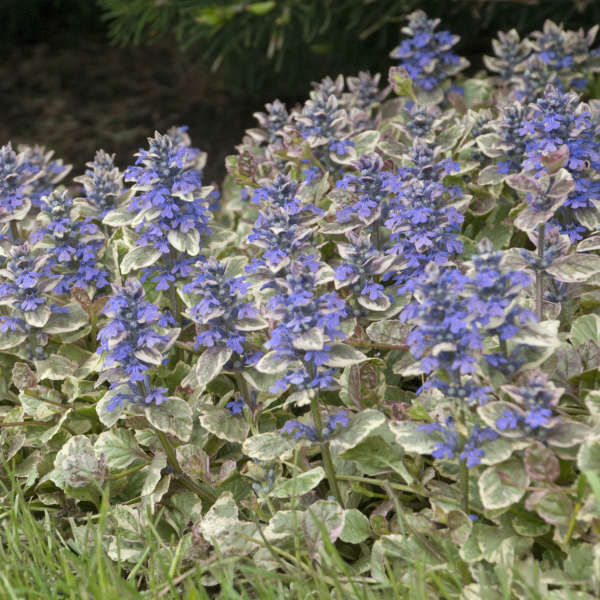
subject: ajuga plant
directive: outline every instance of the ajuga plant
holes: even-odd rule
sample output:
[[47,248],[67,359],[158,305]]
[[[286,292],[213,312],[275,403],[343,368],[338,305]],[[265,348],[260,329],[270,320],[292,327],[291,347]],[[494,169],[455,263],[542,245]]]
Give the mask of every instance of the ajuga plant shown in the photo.
[[[455,36],[437,31],[436,22],[417,12],[402,43],[404,61],[385,76],[330,77],[315,83],[306,103],[291,108],[273,100],[226,163],[228,171],[217,206],[202,181],[203,159],[182,127],[154,136],[122,178],[110,154],[99,152],[72,189],[59,187],[40,197],[25,152],[2,148],[0,284],[0,435],[8,463],[33,503],[74,547],[86,551],[80,519],[105,523],[95,531],[98,547],[147,585],[161,576],[156,560],[170,561],[170,583],[202,562],[202,585],[214,586],[210,569],[226,562],[244,584],[243,563],[282,573],[280,595],[298,595],[287,577],[310,564],[328,568],[320,584],[328,597],[353,584],[386,596],[409,597],[417,580],[426,598],[598,597],[598,470],[600,411],[600,205],[597,199],[599,102],[564,86],[595,71],[592,38],[549,24],[540,35],[500,35],[492,72],[466,78],[453,52]],[[144,530],[153,530],[163,543],[155,556],[149,553]],[[546,69],[529,73],[521,67],[533,52]],[[525,89],[526,76],[545,85]]]
[[123,176],[114,163],[115,155],[110,155],[100,149],[96,154],[93,161],[86,163],[87,169],[84,175],[73,179],[84,187],[85,196],[75,201],[81,214],[101,221],[106,214],[120,204],[120,197],[124,193],[123,182]]
[[400,45],[391,52],[390,56],[400,61],[400,65],[405,69],[413,82],[417,91],[436,95],[443,94],[444,88],[450,84],[450,79],[459,72],[469,66],[469,62],[453,52],[452,47],[459,41],[459,37],[447,31],[434,31],[440,23],[440,19],[429,19],[425,12],[420,9],[410,14],[408,18],[408,25],[401,29],[407,37]]
[[[95,290],[101,290],[109,284],[108,273],[98,262],[98,255],[104,249],[105,239],[97,224],[89,218],[73,218],[73,200],[65,188],[58,188],[46,196],[43,196],[39,202],[40,212],[38,219],[41,223],[41,227],[32,233],[30,239],[35,242],[41,240],[41,245],[49,255],[47,266],[60,276],[52,291],[58,294],[68,294],[74,287],[86,290],[92,286]],[[94,291],[89,296],[94,297]]]
[[31,179],[25,160],[24,152],[15,153],[10,142],[0,148],[0,222],[4,228],[9,224],[11,238],[16,242],[21,239],[18,227],[16,222],[24,219],[31,208],[32,202],[26,194],[26,185]]
[[199,254],[201,237],[209,232],[209,216],[208,197],[214,189],[202,186],[202,168],[206,156],[198,150],[189,146],[189,139],[183,130],[174,129],[169,135],[157,133],[149,141],[148,151],[141,149],[137,154],[136,164],[127,168],[124,174],[125,182],[132,182],[131,193],[125,195],[123,204],[104,216],[103,223],[111,226],[129,224],[135,233],[135,247],[127,256],[122,266],[123,274],[139,269],[142,282],[147,279],[154,283],[156,291],[166,291],[168,295],[167,305],[177,319],[181,320],[181,302],[176,290],[176,283],[190,277],[195,259]]
[[30,186],[31,190],[29,194],[31,198],[33,205],[39,209],[42,197],[49,195],[54,189],[57,183],[66,177],[71,170],[71,165],[65,165],[61,159],[53,159],[54,152],[51,150],[47,151],[45,147],[41,146],[28,146],[24,145],[19,147],[19,151],[24,154],[24,159],[27,170],[31,176]]

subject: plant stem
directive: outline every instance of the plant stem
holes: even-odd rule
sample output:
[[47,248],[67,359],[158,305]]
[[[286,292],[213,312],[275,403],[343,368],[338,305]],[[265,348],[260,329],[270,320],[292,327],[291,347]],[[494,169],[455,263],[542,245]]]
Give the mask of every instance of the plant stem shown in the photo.
[[344,503],[336,477],[335,470],[329,447],[328,442],[322,439],[322,422],[319,407],[318,394],[315,390],[315,392],[311,399],[311,409],[314,422],[320,442],[321,452],[323,461],[323,465],[326,473],[329,484],[334,495],[341,506],[344,507]]
[[384,480],[359,476],[347,475],[340,475],[336,474],[336,478],[337,480],[354,482],[374,485],[385,489],[385,486],[389,486],[394,489],[422,497],[422,494],[408,486]]
[[469,512],[469,471],[467,466],[466,461],[462,460],[459,467],[459,474],[461,491],[462,505],[463,510],[468,516]]
[[251,401],[250,394],[247,383],[243,376],[241,371],[237,370],[235,372],[235,378],[238,390],[245,402],[250,417],[248,420],[250,427],[252,431],[253,435],[257,435],[258,431],[256,426],[254,416],[255,418],[254,410],[251,408],[250,399]]
[[[536,314],[539,322],[543,321],[543,269],[539,263],[536,272]],[[540,263],[544,257],[544,242],[545,224],[541,223],[538,227],[537,254]]]
[[[201,486],[191,480],[183,470],[177,459],[175,448],[170,443],[165,433],[151,425],[161,444],[167,455],[169,465],[175,472],[179,481],[187,488],[197,494],[203,500],[212,505],[217,499],[216,494],[206,486]],[[148,380],[147,378],[138,383],[139,388],[143,395],[147,396],[150,391]]]
[[408,350],[409,346],[405,344],[395,344],[377,343],[373,343],[366,341],[359,341],[355,342],[347,340],[343,343],[353,347],[374,349],[389,350]]
[[149,461],[145,461],[136,465],[135,466],[120,472],[105,477],[106,480],[117,480],[130,475],[140,470],[146,466],[151,463]]
[[379,219],[375,220],[372,225],[373,229],[373,245],[377,251],[381,251],[381,237],[380,232]]
[[167,455],[170,466],[176,473],[180,482],[187,488],[198,495],[203,500],[210,504],[213,504],[217,498],[212,490],[200,486],[189,478],[184,472],[177,459],[175,450],[169,441],[165,433],[155,428],[153,428]]
[[501,353],[503,356],[508,358],[508,349],[506,340],[500,338],[499,341],[499,346]]
[[10,229],[12,240],[15,244],[16,245],[19,239],[19,235],[18,228],[16,222],[17,221],[12,220],[8,223],[10,223]]

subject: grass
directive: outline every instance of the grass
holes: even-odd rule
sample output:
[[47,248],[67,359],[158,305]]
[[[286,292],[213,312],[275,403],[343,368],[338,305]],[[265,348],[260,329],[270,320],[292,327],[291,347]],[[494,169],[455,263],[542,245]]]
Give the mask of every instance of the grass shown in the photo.
[[[165,549],[165,544],[153,526],[146,531],[146,549],[141,562],[133,567],[115,564],[107,555],[101,542],[109,508],[104,501],[97,518],[87,520],[83,526],[73,519],[59,519],[51,509],[29,504],[14,477],[10,476],[0,486],[2,497],[0,509],[0,598],[8,600],[52,600],[57,599],[86,600],[191,599],[264,600],[303,599],[381,600],[392,597],[413,600],[441,599],[442,586],[434,593],[435,578],[430,578],[423,563],[416,558],[411,572],[403,574],[402,581],[390,569],[386,570],[393,586],[384,588],[369,576],[369,568],[360,576],[354,575],[333,544],[326,543],[320,562],[311,560],[303,550],[301,540],[297,540],[296,555],[283,556],[270,549],[280,568],[270,570],[262,569],[243,559],[224,558],[209,570],[199,565],[182,564],[176,547]],[[203,581],[207,575],[213,576],[216,585],[204,586]],[[80,528],[78,537],[73,537],[73,528]]]
[[[145,551],[137,565],[115,563],[107,555],[102,541],[110,508],[104,498],[99,513],[87,519],[61,518],[52,509],[29,503],[15,478],[10,474],[0,482],[0,598],[8,600],[93,600],[189,599],[194,600],[386,600],[392,598],[402,600],[445,600],[474,597],[496,600],[510,600],[517,597],[544,598],[547,593],[545,586],[513,569],[495,569],[495,585],[489,581],[489,574],[479,568],[476,585],[464,562],[458,558],[457,548],[448,541],[423,548],[423,554],[412,555],[401,571],[386,562],[382,566],[389,583],[385,586],[371,577],[370,564],[361,569],[344,560],[342,552],[323,535],[324,545],[319,560],[311,559],[299,538],[295,540],[293,555],[271,546],[266,539],[259,540],[277,563],[277,568],[264,569],[243,558],[220,558],[208,568],[198,561],[182,560],[181,544],[167,544],[154,526],[145,531]],[[470,583],[470,596],[461,595]]]

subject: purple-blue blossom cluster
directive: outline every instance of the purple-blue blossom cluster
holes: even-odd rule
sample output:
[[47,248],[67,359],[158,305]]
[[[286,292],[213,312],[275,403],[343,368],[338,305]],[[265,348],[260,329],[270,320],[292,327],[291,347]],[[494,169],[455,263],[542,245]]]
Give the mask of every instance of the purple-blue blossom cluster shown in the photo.
[[[444,371],[449,381],[435,377],[429,379],[423,388],[438,388],[448,396],[482,404],[488,401],[491,388],[477,383],[474,377],[485,337],[497,336],[503,349],[505,342],[515,336],[523,325],[535,319],[535,315],[517,303],[517,297],[530,283],[529,277],[521,272],[508,269],[503,265],[503,253],[494,251],[489,240],[483,240],[472,260],[472,271],[469,277],[454,267],[439,269],[433,262],[426,267],[425,274],[415,285],[414,300],[401,312],[400,319],[416,325],[407,338],[413,356],[420,359],[420,365],[426,373]],[[518,346],[506,357],[503,351],[484,355],[488,363],[502,371],[508,372],[516,370],[521,359]]]
[[316,291],[319,285],[317,271],[320,265],[312,256],[300,261],[295,261],[290,264],[284,276],[275,278],[262,287],[275,291],[266,304],[267,316],[278,324],[270,331],[270,337],[264,345],[268,349],[276,352],[276,356],[282,361],[298,365],[289,368],[284,375],[277,380],[271,391],[274,393],[284,391],[290,384],[299,389],[327,389],[333,382],[333,369],[324,367],[330,357],[330,344],[336,340],[346,337],[340,328],[341,319],[347,316],[346,303],[334,292],[326,292],[319,295]]
[[[362,309],[373,310],[384,310],[388,308],[394,297],[386,290],[380,280],[385,273],[389,273],[398,259],[395,255],[384,255],[372,246],[369,234],[360,234],[353,231],[346,233],[349,243],[337,243],[338,252],[343,262],[335,268],[334,273],[337,288],[349,287]],[[352,311],[355,316],[362,315],[364,311],[357,307]]]
[[402,29],[403,33],[409,37],[401,42],[390,54],[391,57],[399,60],[401,66],[405,68],[415,85],[428,92],[437,88],[452,76],[468,66],[469,62],[454,53],[451,49],[459,42],[459,37],[447,31],[434,31],[440,23],[440,19],[429,19],[423,10],[416,10],[408,16],[408,25]]
[[[29,244],[25,243],[21,245],[9,245],[5,257],[0,257],[0,306],[8,307],[9,315],[0,314],[0,332],[4,334],[14,332],[30,336],[43,333],[43,329],[53,313],[57,314],[69,312],[66,308],[58,306],[50,301],[49,296],[56,284],[56,278],[47,266],[48,254],[34,254]],[[44,346],[47,342],[47,336],[43,336],[35,340],[35,344],[25,343],[25,351],[32,358],[38,359],[45,358]]]
[[528,102],[540,95],[547,83],[565,89],[574,88],[582,90],[586,87],[590,74],[598,71],[600,67],[600,49],[591,50],[598,28],[594,27],[586,33],[581,29],[577,31],[564,30],[562,26],[546,19],[542,31],[534,31],[522,41],[515,29],[505,33],[500,32],[497,40],[492,41],[495,57],[484,57],[484,61],[488,69],[497,73],[507,86],[514,90],[518,98],[524,102]]
[[111,406],[120,405],[124,401],[160,404],[165,398],[166,388],[152,388],[149,384],[149,373],[151,369],[164,363],[167,359],[167,351],[176,338],[159,330],[174,325],[173,318],[169,312],[163,311],[153,304],[144,299],[144,289],[138,281],[129,279],[122,288],[115,288],[115,292],[108,300],[101,313],[110,319],[98,333],[99,346],[97,352],[105,355],[102,370],[104,379],[110,381],[112,389],[125,384],[132,390],[128,394],[119,393],[113,397]]
[[453,205],[461,196],[460,188],[446,185],[440,182],[413,178],[399,189],[385,224],[391,231],[389,254],[399,255],[406,264],[406,268],[394,274],[400,293],[414,289],[415,282],[428,264],[442,265],[448,262],[450,257],[463,251],[463,245],[458,236],[464,218]]
[[98,150],[93,161],[86,163],[87,168],[84,175],[73,179],[84,186],[86,203],[93,209],[93,215],[101,219],[111,210],[116,207],[118,199],[124,191],[123,184],[123,176],[114,163],[115,154],[111,155],[102,150]]
[[472,428],[468,439],[464,440],[462,444],[458,434],[454,427],[454,421],[452,417],[448,417],[443,423],[431,423],[426,425],[420,426],[420,430],[430,434],[437,431],[443,435],[445,441],[437,442],[431,454],[434,457],[440,459],[446,458],[452,459],[458,454],[459,461],[464,461],[467,467],[470,468],[481,464],[481,458],[486,454],[482,446],[487,440],[492,441],[499,437],[498,433],[489,427],[482,427],[476,423]]
[[24,155],[24,161],[27,171],[30,176],[28,196],[34,206],[40,207],[42,197],[49,195],[54,189],[55,185],[59,182],[71,171],[71,165],[65,165],[61,159],[52,159],[54,151],[48,151],[42,146],[35,146],[20,146],[19,149]]
[[162,135],[157,132],[153,138],[149,138],[149,149],[138,151],[135,166],[128,167],[125,172],[125,180],[133,183],[133,191],[137,192],[128,205],[130,211],[143,211],[147,216],[136,229],[139,234],[137,245],[152,245],[164,254],[169,252],[169,233],[176,232],[183,234],[195,230],[201,233],[208,232],[208,211],[202,191],[202,172],[196,165],[197,152],[184,145],[177,145],[169,135]]
[[514,409],[506,409],[496,421],[496,428],[503,432],[519,431],[523,433],[543,440],[549,428],[558,421],[554,410],[563,391],[551,385],[545,375],[540,372],[531,372],[527,378],[525,384],[520,386],[510,385],[503,386],[503,390],[508,394],[515,403]]
[[341,223],[347,223],[353,218],[358,218],[363,224],[368,225],[377,220],[383,221],[387,217],[391,192],[396,181],[396,176],[393,172],[384,170],[382,157],[374,152],[362,156],[352,163],[353,171],[347,173],[336,182],[336,187],[351,192],[350,201],[339,208],[336,213],[336,220]]
[[308,142],[319,161],[329,170],[337,170],[328,157],[330,152],[343,156],[347,154],[349,147],[353,146],[353,142],[348,137],[351,129],[346,110],[341,108],[338,100],[335,95],[326,95],[324,91],[317,90],[311,94],[311,98],[307,100],[301,113],[294,116],[295,122],[301,134]]
[[31,236],[32,241],[44,239],[47,246],[49,255],[48,266],[60,276],[53,292],[60,294],[67,293],[75,286],[86,290],[92,286],[99,291],[109,284],[108,274],[98,261],[98,256],[105,243],[104,237],[97,226],[90,218],[80,219],[73,219],[73,201],[65,188],[58,188],[40,200],[40,218],[46,223]]
[[[573,178],[576,187],[568,196],[558,216],[565,226],[571,224],[573,211],[576,217],[577,209],[591,207],[590,198],[596,198],[600,193],[600,182],[591,176],[600,169],[600,155],[598,148],[600,137],[600,123],[592,122],[589,108],[581,102],[574,92],[563,92],[549,85],[545,90],[543,96],[530,106],[530,111],[519,132],[526,140],[523,169],[541,174],[546,171],[541,161],[542,156],[554,153],[565,145],[568,151],[566,168]],[[581,239],[581,235],[574,231],[574,240]]]
[[302,204],[296,196],[298,185],[283,174],[278,174],[272,185],[265,185],[257,189],[252,197],[253,202],[263,204],[247,241],[262,249],[262,256],[254,258],[247,270],[253,273],[265,266],[275,272],[286,266],[290,260],[299,258],[312,250],[311,245],[312,227],[323,212],[312,204]]
[[171,134],[162,135],[157,132],[153,138],[149,138],[149,148],[138,152],[135,166],[127,167],[124,176],[126,181],[133,182],[133,195],[128,204],[128,211],[139,213],[135,229],[138,235],[136,242],[137,246],[149,246],[161,252],[161,259],[143,270],[142,281],[151,278],[159,290],[174,289],[175,282],[191,275],[194,258],[199,253],[201,236],[209,233],[210,212],[207,202],[213,188],[202,187],[202,152],[188,146],[189,138],[183,129],[173,129]]
[[0,148],[0,223],[4,224],[14,219],[20,220],[26,215],[21,212],[27,212],[30,202],[26,197],[27,190],[26,185],[30,177],[24,153],[15,153],[10,142]]
[[188,311],[190,318],[200,326],[196,336],[196,347],[203,346],[208,347],[224,345],[239,355],[244,355],[245,351],[243,345],[246,339],[245,330],[254,328],[251,320],[258,316],[258,311],[252,303],[243,301],[249,290],[249,284],[243,276],[228,276],[226,270],[226,265],[212,256],[198,262],[191,282],[183,286],[183,291],[201,297]]
[[306,439],[312,442],[326,441],[330,440],[333,434],[340,428],[347,427],[349,423],[348,411],[342,410],[328,417],[325,424],[320,432],[317,430],[316,426],[309,424],[305,424],[295,419],[286,421],[281,430],[282,434],[292,435],[293,439]]

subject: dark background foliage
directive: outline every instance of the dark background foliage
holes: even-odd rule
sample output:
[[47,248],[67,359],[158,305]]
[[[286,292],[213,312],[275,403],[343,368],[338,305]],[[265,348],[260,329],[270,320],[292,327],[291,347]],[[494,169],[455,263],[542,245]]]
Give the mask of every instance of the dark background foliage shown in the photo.
[[290,104],[304,99],[311,82],[331,73],[353,74],[362,69],[384,72],[392,63],[387,54],[398,43],[404,15],[417,6],[442,19],[442,27],[463,37],[457,51],[471,60],[473,71],[481,66],[481,55],[490,51],[489,41],[497,31],[514,27],[523,33],[540,28],[547,17],[564,23],[569,29],[600,22],[600,4],[589,0],[503,0],[332,0],[278,0],[273,2],[182,0],[3,0],[0,8],[3,35],[0,39],[0,139],[18,142],[43,142],[80,170],[98,146],[117,153],[118,164],[128,164],[133,153],[155,129],[163,131],[173,124],[188,124],[194,142],[209,153],[207,176],[212,179],[222,176],[224,155],[232,152],[244,129],[253,125],[252,113],[277,96]]

